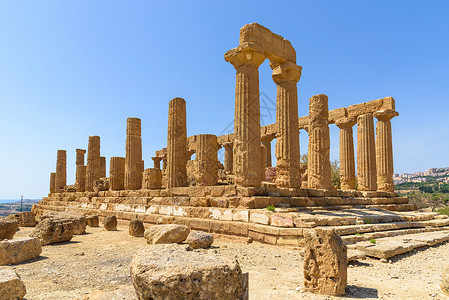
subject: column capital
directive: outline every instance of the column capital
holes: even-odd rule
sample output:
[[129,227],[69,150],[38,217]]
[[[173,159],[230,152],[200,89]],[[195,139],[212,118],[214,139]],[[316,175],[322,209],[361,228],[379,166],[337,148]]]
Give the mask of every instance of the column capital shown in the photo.
[[340,118],[335,121],[335,125],[339,127],[340,129],[345,128],[352,128],[357,122],[358,121],[354,118],[346,117],[342,117],[344,118]]
[[385,110],[374,112],[374,117],[378,119],[378,120],[385,121],[391,120],[393,117],[398,116],[399,116],[399,113],[396,111],[392,109],[387,109]]
[[164,157],[159,157],[155,156],[157,157],[152,157],[152,160],[155,162],[160,162],[163,158]]
[[278,84],[282,82],[291,81],[298,82],[301,76],[302,67],[297,65],[294,63],[287,61],[287,62],[280,64],[276,66],[273,66],[273,72],[272,76],[273,80],[276,84]]
[[252,65],[258,67],[261,65],[266,58],[265,54],[251,45],[250,43],[245,43],[237,47],[226,52],[225,56],[225,60],[230,63],[236,68],[243,65]]
[[226,149],[232,149],[233,147],[233,142],[226,142],[228,143],[223,143],[222,146]]
[[76,153],[79,154],[85,154],[86,152],[86,150],[84,149],[76,149]]

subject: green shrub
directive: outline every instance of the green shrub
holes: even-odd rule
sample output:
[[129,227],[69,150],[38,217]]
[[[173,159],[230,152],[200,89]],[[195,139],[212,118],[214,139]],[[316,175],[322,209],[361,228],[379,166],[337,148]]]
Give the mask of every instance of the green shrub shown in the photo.
[[375,244],[376,244],[376,239],[372,239],[371,238],[370,243]]
[[448,215],[449,217],[449,207],[444,207],[446,208],[435,210],[440,214]]
[[272,205],[268,205],[270,206],[266,207],[267,210],[275,212],[273,211],[275,211],[275,207]]

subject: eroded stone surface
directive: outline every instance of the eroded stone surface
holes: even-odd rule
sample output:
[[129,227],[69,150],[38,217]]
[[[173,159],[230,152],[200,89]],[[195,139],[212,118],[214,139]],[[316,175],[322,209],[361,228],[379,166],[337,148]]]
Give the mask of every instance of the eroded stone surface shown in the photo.
[[35,237],[21,237],[19,238],[15,238],[13,239],[0,241],[0,265],[14,264],[22,262],[33,259],[39,256],[42,252],[41,243],[39,239]]
[[19,275],[13,270],[8,268],[0,269],[0,292],[1,298],[7,300],[22,299],[26,294],[26,288]]
[[17,220],[13,219],[6,218],[2,218],[1,220],[0,218],[0,240],[3,239],[10,239],[13,237],[17,230],[19,226],[19,222]]
[[212,234],[200,231],[191,231],[187,237],[185,241],[186,243],[190,245],[190,247],[194,249],[201,248],[209,248],[212,244],[214,239]]
[[42,221],[37,225],[35,229],[30,235],[32,237],[36,237],[40,239],[41,245],[45,245],[62,242],[66,242],[71,240],[73,236],[73,222],[66,220],[62,220],[47,218]]
[[144,235],[147,240],[147,244],[160,244],[179,243],[183,242],[187,237],[190,232],[190,228],[186,226],[182,225],[170,224],[164,225],[155,225],[146,230]]
[[137,237],[143,237],[144,235],[145,229],[142,220],[136,219],[132,220],[131,220],[129,224],[129,235]]
[[117,218],[114,216],[108,216],[104,217],[103,223],[105,230],[109,231],[118,229],[117,228]]

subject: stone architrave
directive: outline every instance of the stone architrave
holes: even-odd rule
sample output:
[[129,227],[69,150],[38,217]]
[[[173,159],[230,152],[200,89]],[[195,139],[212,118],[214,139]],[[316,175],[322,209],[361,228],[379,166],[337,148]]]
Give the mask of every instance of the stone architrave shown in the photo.
[[162,157],[152,157],[153,163],[153,168],[157,169],[161,169],[161,165],[160,163],[162,159]]
[[264,155],[265,153],[264,159],[265,163],[265,167],[267,168],[272,166],[271,151],[271,138],[263,138],[261,141],[262,144],[265,148]]
[[111,157],[110,162],[110,172],[109,177],[110,189],[113,190],[123,190],[124,188],[125,174],[125,158],[123,157]]
[[79,192],[84,192],[85,190],[86,178],[86,174],[87,166],[83,165],[76,165],[76,177],[75,181],[76,191]]
[[167,165],[166,169],[167,183],[168,188],[185,186],[187,183],[187,139],[186,116],[186,103],[184,99],[180,98],[174,98],[169,103],[168,127],[167,142]]
[[356,119],[352,118],[344,117],[336,120],[335,124],[340,128],[340,175],[341,189],[346,190],[355,189],[355,184],[356,180],[355,175],[355,163],[354,152],[353,131],[353,127],[356,123]]
[[374,113],[374,117],[378,119],[376,129],[376,157],[377,179],[377,184],[378,190],[392,192],[394,191],[393,172],[393,151],[392,140],[391,119],[394,117],[400,115],[395,110],[391,109],[380,111]]
[[143,171],[142,166],[142,151],[141,128],[141,120],[138,118],[128,118],[127,121],[126,151],[125,166],[125,190],[136,190],[141,188]]
[[253,49],[249,45],[236,47],[225,54],[225,60],[229,62],[236,68],[235,108],[234,127],[234,147],[233,172],[235,176],[235,184],[243,186],[259,186],[263,177],[261,172],[260,163],[260,144],[261,140],[260,127],[260,110],[259,87],[259,75],[258,68],[262,64],[266,57],[263,53]]
[[85,191],[93,191],[94,183],[95,181],[100,179],[100,136],[89,136],[87,159],[86,178]]
[[101,156],[100,159],[100,178],[104,178],[107,177],[106,174],[106,157]]
[[309,136],[308,159],[308,189],[332,189],[331,179],[330,154],[330,142],[328,120],[328,97],[323,94],[311,96],[309,104]]
[[276,185],[280,187],[294,187],[301,188],[300,160],[298,112],[297,89],[297,83],[300,79],[302,67],[290,62],[286,62],[274,67],[272,77],[277,86],[276,115],[277,133],[277,137],[275,149],[275,154],[277,159],[276,172]]
[[51,173],[50,174],[50,193],[55,193],[55,182],[56,174],[57,173],[53,172]]
[[217,151],[219,147],[217,141],[217,136],[210,134],[202,134],[197,136],[196,147],[196,164],[197,168],[196,173],[196,179],[197,185],[203,186],[207,186],[216,185],[218,181],[218,160]]
[[59,192],[59,191],[64,189],[64,187],[66,184],[66,150],[58,150],[57,153],[56,173],[55,180],[55,192]]
[[377,190],[377,182],[376,161],[374,128],[373,115],[372,113],[369,113],[358,116],[357,121],[357,174],[358,190],[363,191],[373,191]]
[[224,143],[223,146],[225,151],[224,162],[224,171],[228,174],[232,174],[233,172],[233,143]]
[[144,170],[143,177],[142,188],[145,189],[160,189],[162,185],[162,172],[160,169],[154,168],[149,168]]

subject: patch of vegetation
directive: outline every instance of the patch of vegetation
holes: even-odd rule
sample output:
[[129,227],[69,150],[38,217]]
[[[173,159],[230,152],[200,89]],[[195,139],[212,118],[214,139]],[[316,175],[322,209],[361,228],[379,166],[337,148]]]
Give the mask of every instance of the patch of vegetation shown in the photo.
[[364,224],[373,224],[373,222],[372,218],[368,217],[366,218],[364,218]]
[[363,234],[364,233],[360,233],[356,232],[355,235],[358,236],[362,236]]
[[376,244],[376,239],[372,239],[371,238],[370,243],[375,244]]
[[440,214],[448,215],[449,217],[449,207],[444,207],[446,208],[438,209],[435,211],[438,212]]
[[270,205],[266,207],[267,210],[275,212],[275,207],[272,205]]

